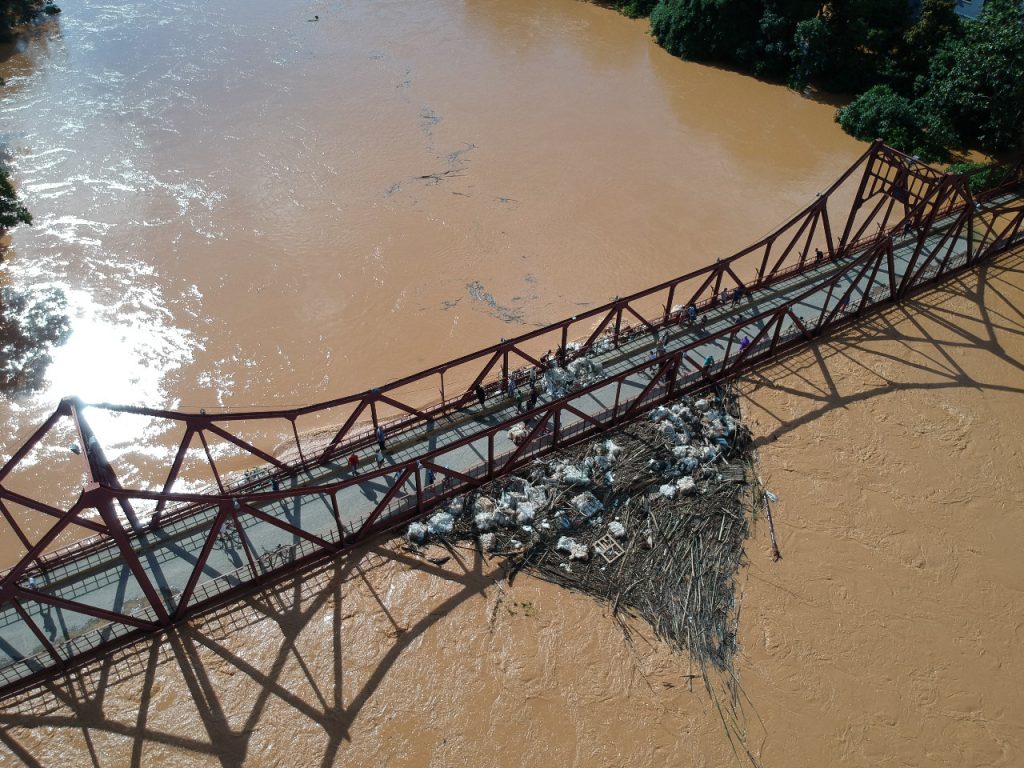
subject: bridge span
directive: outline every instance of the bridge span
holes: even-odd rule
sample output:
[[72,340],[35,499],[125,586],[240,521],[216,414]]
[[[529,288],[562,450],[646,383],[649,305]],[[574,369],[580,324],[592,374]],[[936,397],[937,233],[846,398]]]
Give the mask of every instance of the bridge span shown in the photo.
[[[22,556],[0,579],[0,693],[11,691],[142,634],[154,632],[295,568],[344,552],[369,538],[554,450],[593,436],[675,397],[714,385],[903,298],[912,292],[1024,244],[1024,176],[1020,163],[973,176],[945,174],[878,142],[802,212],[750,247],[678,278],[366,392],[315,405],[275,411],[190,412],[65,400],[0,469],[0,529],[21,544]],[[121,458],[110,459],[88,420],[96,415],[142,419],[178,440],[174,458],[157,477],[129,469]],[[32,487],[32,465],[54,460],[58,450],[69,474],[64,490]],[[388,449],[383,467],[372,460],[378,427],[383,427]],[[422,391],[437,389],[440,399],[424,404]],[[525,424],[524,435],[513,443],[508,430]],[[346,461],[354,453],[363,459],[357,474]],[[211,481],[204,487],[194,482],[202,472]],[[510,393],[510,384],[521,392],[521,405]],[[243,464],[246,472],[224,471]]]

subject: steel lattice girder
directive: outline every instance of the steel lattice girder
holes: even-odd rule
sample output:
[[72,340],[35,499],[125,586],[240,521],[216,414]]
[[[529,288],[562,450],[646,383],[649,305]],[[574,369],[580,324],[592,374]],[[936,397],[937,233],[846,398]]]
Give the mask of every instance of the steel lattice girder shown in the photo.
[[[160,491],[123,487],[81,413],[84,404],[67,398],[0,470],[0,511],[28,551],[0,580],[0,611],[10,606],[41,644],[52,669],[97,651],[100,645],[77,654],[64,653],[41,631],[25,605],[29,600],[122,625],[127,633],[150,632],[309,558],[331,556],[547,452],[595,434],[683,392],[699,390],[774,357],[826,331],[1016,244],[1021,239],[1024,205],[1020,199],[989,205],[1002,190],[1021,182],[1021,165],[1008,168],[1006,184],[976,199],[965,176],[947,176],[876,142],[843,176],[806,209],[764,239],[728,259],[565,320],[364,393],[301,408],[212,415],[102,404],[91,407],[152,417],[183,425],[184,434]],[[787,298],[785,303],[607,377],[524,414],[537,422],[524,441],[508,454],[496,455],[495,437],[525,417],[521,414],[398,464],[344,480],[283,490],[261,491],[255,482],[226,487],[205,439],[210,432],[285,476],[306,470],[347,451],[372,443],[380,403],[406,414],[388,424],[391,433],[411,429],[463,405],[490,376],[493,390],[517,375],[509,366],[512,356],[538,368],[543,363],[524,346],[529,342],[554,338],[564,355],[571,333],[593,322],[578,353],[583,355],[605,335],[616,348],[626,335],[622,319],[632,317],[643,331],[665,330],[683,319],[672,304],[679,296],[703,310],[719,305],[722,286],[759,292],[790,278],[812,273],[820,265],[808,255],[819,229],[828,249],[827,261],[837,266],[832,274]],[[52,569],[112,545],[144,593],[146,618],[25,587],[26,575]],[[81,438],[88,484],[77,501],[65,511],[5,488],[3,482],[50,430],[69,417]],[[160,595],[136,552],[142,533],[214,511],[180,597]],[[249,576],[227,590],[193,599],[215,546],[226,527],[238,532]],[[230,431],[232,422],[284,419],[290,422],[300,460],[287,464]],[[336,542],[265,512],[257,505],[285,500],[297,502],[316,496],[330,497]],[[247,542],[246,521],[267,524],[297,539],[295,560],[264,568]],[[295,419],[349,404],[353,410],[318,456],[304,453]],[[357,528],[347,532],[339,514],[337,494],[350,486],[376,480],[388,488]],[[173,490],[187,452],[197,434],[218,486],[216,493],[178,493]],[[836,244],[827,207],[834,192],[860,168],[863,175]],[[437,376],[441,378],[442,402],[426,408],[407,404],[388,393]],[[33,544],[3,500],[55,517],[54,525]],[[444,467],[445,454],[484,440],[489,449],[476,474]],[[93,539],[44,557],[46,548],[73,523],[97,534]],[[901,277],[894,262],[893,237],[917,229],[917,243]],[[615,387],[614,406],[603,414],[588,413],[575,403],[609,385]],[[455,397],[444,398],[444,373],[466,364],[479,366]],[[722,342],[723,359],[706,369],[692,357],[696,348]],[[823,290],[827,295],[814,323],[795,313],[800,303]],[[133,502],[156,502],[156,512],[147,530],[134,517]],[[637,395],[622,399],[625,384],[644,375],[653,365],[655,372]],[[443,474],[441,488],[423,488],[421,470]],[[640,302],[657,298],[662,309],[658,317],[646,316]],[[949,267],[956,243],[967,241],[963,264]],[[578,419],[578,427],[566,438],[562,426],[565,417]],[[865,239],[864,232],[880,214],[879,232]],[[0,687],[16,685],[36,674],[0,681]],[[102,524],[81,516],[87,508],[98,511]],[[741,346],[739,336],[756,326],[754,338]],[[115,503],[124,511],[129,527],[115,514]],[[852,311],[849,303],[857,292],[861,297]],[[898,204],[903,212],[888,226]],[[927,243],[933,233],[941,235],[937,244]],[[772,260],[773,245],[785,244]],[[412,479],[414,492],[401,493]],[[369,410],[369,425],[359,420]]]

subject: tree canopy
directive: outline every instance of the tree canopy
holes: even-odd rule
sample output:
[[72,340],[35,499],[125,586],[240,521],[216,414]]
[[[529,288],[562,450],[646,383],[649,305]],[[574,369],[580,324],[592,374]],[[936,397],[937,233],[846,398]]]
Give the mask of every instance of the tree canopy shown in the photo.
[[9,175],[5,169],[0,168],[0,232],[22,224],[32,224],[32,217],[30,213],[21,202],[10,180]]
[[14,28],[31,22],[44,14],[52,15],[60,13],[60,9],[50,0],[0,0],[0,41],[9,41],[12,37]]
[[[44,14],[54,15],[61,10],[49,0],[0,0],[0,41],[6,41],[12,38],[14,28],[32,21]],[[32,224],[32,216],[21,202],[11,181],[7,169],[0,163],[0,233],[20,224]],[[0,88],[5,84],[0,78]]]
[[954,14],[955,0],[922,0],[917,4],[902,0],[633,0],[622,0],[618,5],[638,14],[649,8],[652,34],[669,52],[690,60],[727,63],[760,76],[781,80],[800,90],[812,82],[832,92],[861,94],[836,117],[848,132],[863,139],[882,135],[897,148],[939,159],[953,146],[967,144],[994,152],[1020,146],[1024,129],[1024,14],[1020,0],[988,0],[980,20],[965,20]]

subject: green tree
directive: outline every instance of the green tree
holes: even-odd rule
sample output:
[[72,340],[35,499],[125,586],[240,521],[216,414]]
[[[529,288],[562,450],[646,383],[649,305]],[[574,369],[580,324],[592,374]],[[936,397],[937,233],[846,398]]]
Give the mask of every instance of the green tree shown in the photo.
[[955,11],[956,0],[923,0],[920,14],[914,24],[906,30],[896,55],[891,60],[891,66],[887,73],[887,81],[906,95],[912,94],[916,78],[927,75],[930,64],[939,49],[950,40],[957,39],[963,35],[963,23]]
[[827,89],[839,92],[855,92],[869,87],[878,81],[880,73],[899,46],[910,20],[907,0],[828,0],[813,17],[804,19],[796,25],[793,72],[790,82],[799,89],[811,81],[818,81]]
[[1011,166],[995,163],[986,163],[966,162],[953,164],[947,168],[947,172],[953,174],[963,174],[968,175],[970,189],[974,192],[982,191],[999,185],[1011,180],[1013,171]]
[[819,7],[817,0],[766,0],[760,20],[754,60],[751,65],[752,71],[758,75],[785,81],[791,78],[796,52],[796,32],[799,21],[814,17]]
[[897,93],[889,85],[876,85],[858,97],[847,106],[837,111],[836,119],[846,132],[859,139],[867,141],[880,137],[893,147],[928,160],[943,159],[946,154],[946,148],[952,142],[953,136],[945,127],[917,104]]
[[653,9],[657,4],[659,0],[613,0],[611,5],[625,15],[632,18],[641,18],[649,16]]
[[962,141],[992,151],[1004,150],[1021,144],[1024,130],[1024,15],[1018,0],[989,0],[979,21],[967,23],[963,37],[950,37],[938,51],[921,86],[923,104],[929,112],[946,118]]
[[32,216],[20,201],[6,170],[0,167],[0,232],[22,224],[32,225]]
[[44,0],[0,0],[0,40],[9,41],[13,36],[13,28],[33,21],[43,13],[52,14],[59,13],[60,9],[55,5]]
[[750,64],[759,34],[759,23],[764,10],[760,0],[661,0],[651,13],[651,31],[659,43],[671,53],[686,59],[701,61],[718,61],[740,64]]

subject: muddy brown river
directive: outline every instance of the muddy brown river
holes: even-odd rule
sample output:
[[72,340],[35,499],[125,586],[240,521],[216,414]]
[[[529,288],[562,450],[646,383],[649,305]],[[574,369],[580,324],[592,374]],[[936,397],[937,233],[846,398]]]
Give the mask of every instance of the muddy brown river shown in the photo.
[[[260,0],[245,5],[205,2],[72,4],[0,67],[7,84],[0,108],[17,179],[37,222],[16,231],[3,275],[16,288],[59,286],[68,297],[73,335],[56,353],[40,391],[2,404],[6,454],[68,394],[92,401],[208,409],[304,404],[360,391],[669,278],[743,247],[799,209],[865,149],[832,123],[833,108],[772,85],[675,60],[650,41],[644,24],[580,2],[391,2],[290,4]],[[173,457],[173,438],[158,427],[85,412],[125,479],[142,483]],[[48,485],[47,466],[66,460],[70,434],[35,455],[35,487]]]
[[[689,270],[749,244],[809,201],[864,150],[833,123],[833,107],[737,74],[674,60],[652,42],[643,23],[572,0],[372,2],[69,2],[58,22],[43,25],[1,65],[3,137],[36,226],[16,229],[0,276],[18,290],[58,286],[68,297],[72,336],[56,351],[40,390],[3,401],[0,448],[7,456],[63,397],[199,409],[302,404],[360,390]],[[854,333],[749,382],[747,407],[764,441],[765,479],[778,494],[783,562],[770,563],[763,529],[757,531],[745,584],[739,702],[719,685],[686,684],[691,668],[637,626],[628,642],[604,607],[522,576],[511,588],[470,553],[432,573],[414,569],[392,550],[372,551],[161,639],[4,708],[0,715],[0,764],[77,765],[547,765],[743,765],[753,756],[765,765],[1014,765],[1021,754],[1021,568],[1009,542],[1020,542],[1019,415],[1021,267],[1016,264],[945,298],[927,332],[899,315],[873,326],[888,346],[864,353]],[[94,428],[128,473],[167,462],[170,436],[99,419]],[[46,483],[48,462],[67,447],[49,445],[37,458],[37,481]],[[970,326],[983,344],[949,333],[948,318]],[[1009,457],[982,436],[995,433],[1018,448]],[[1004,477],[1005,493],[978,478]]]

